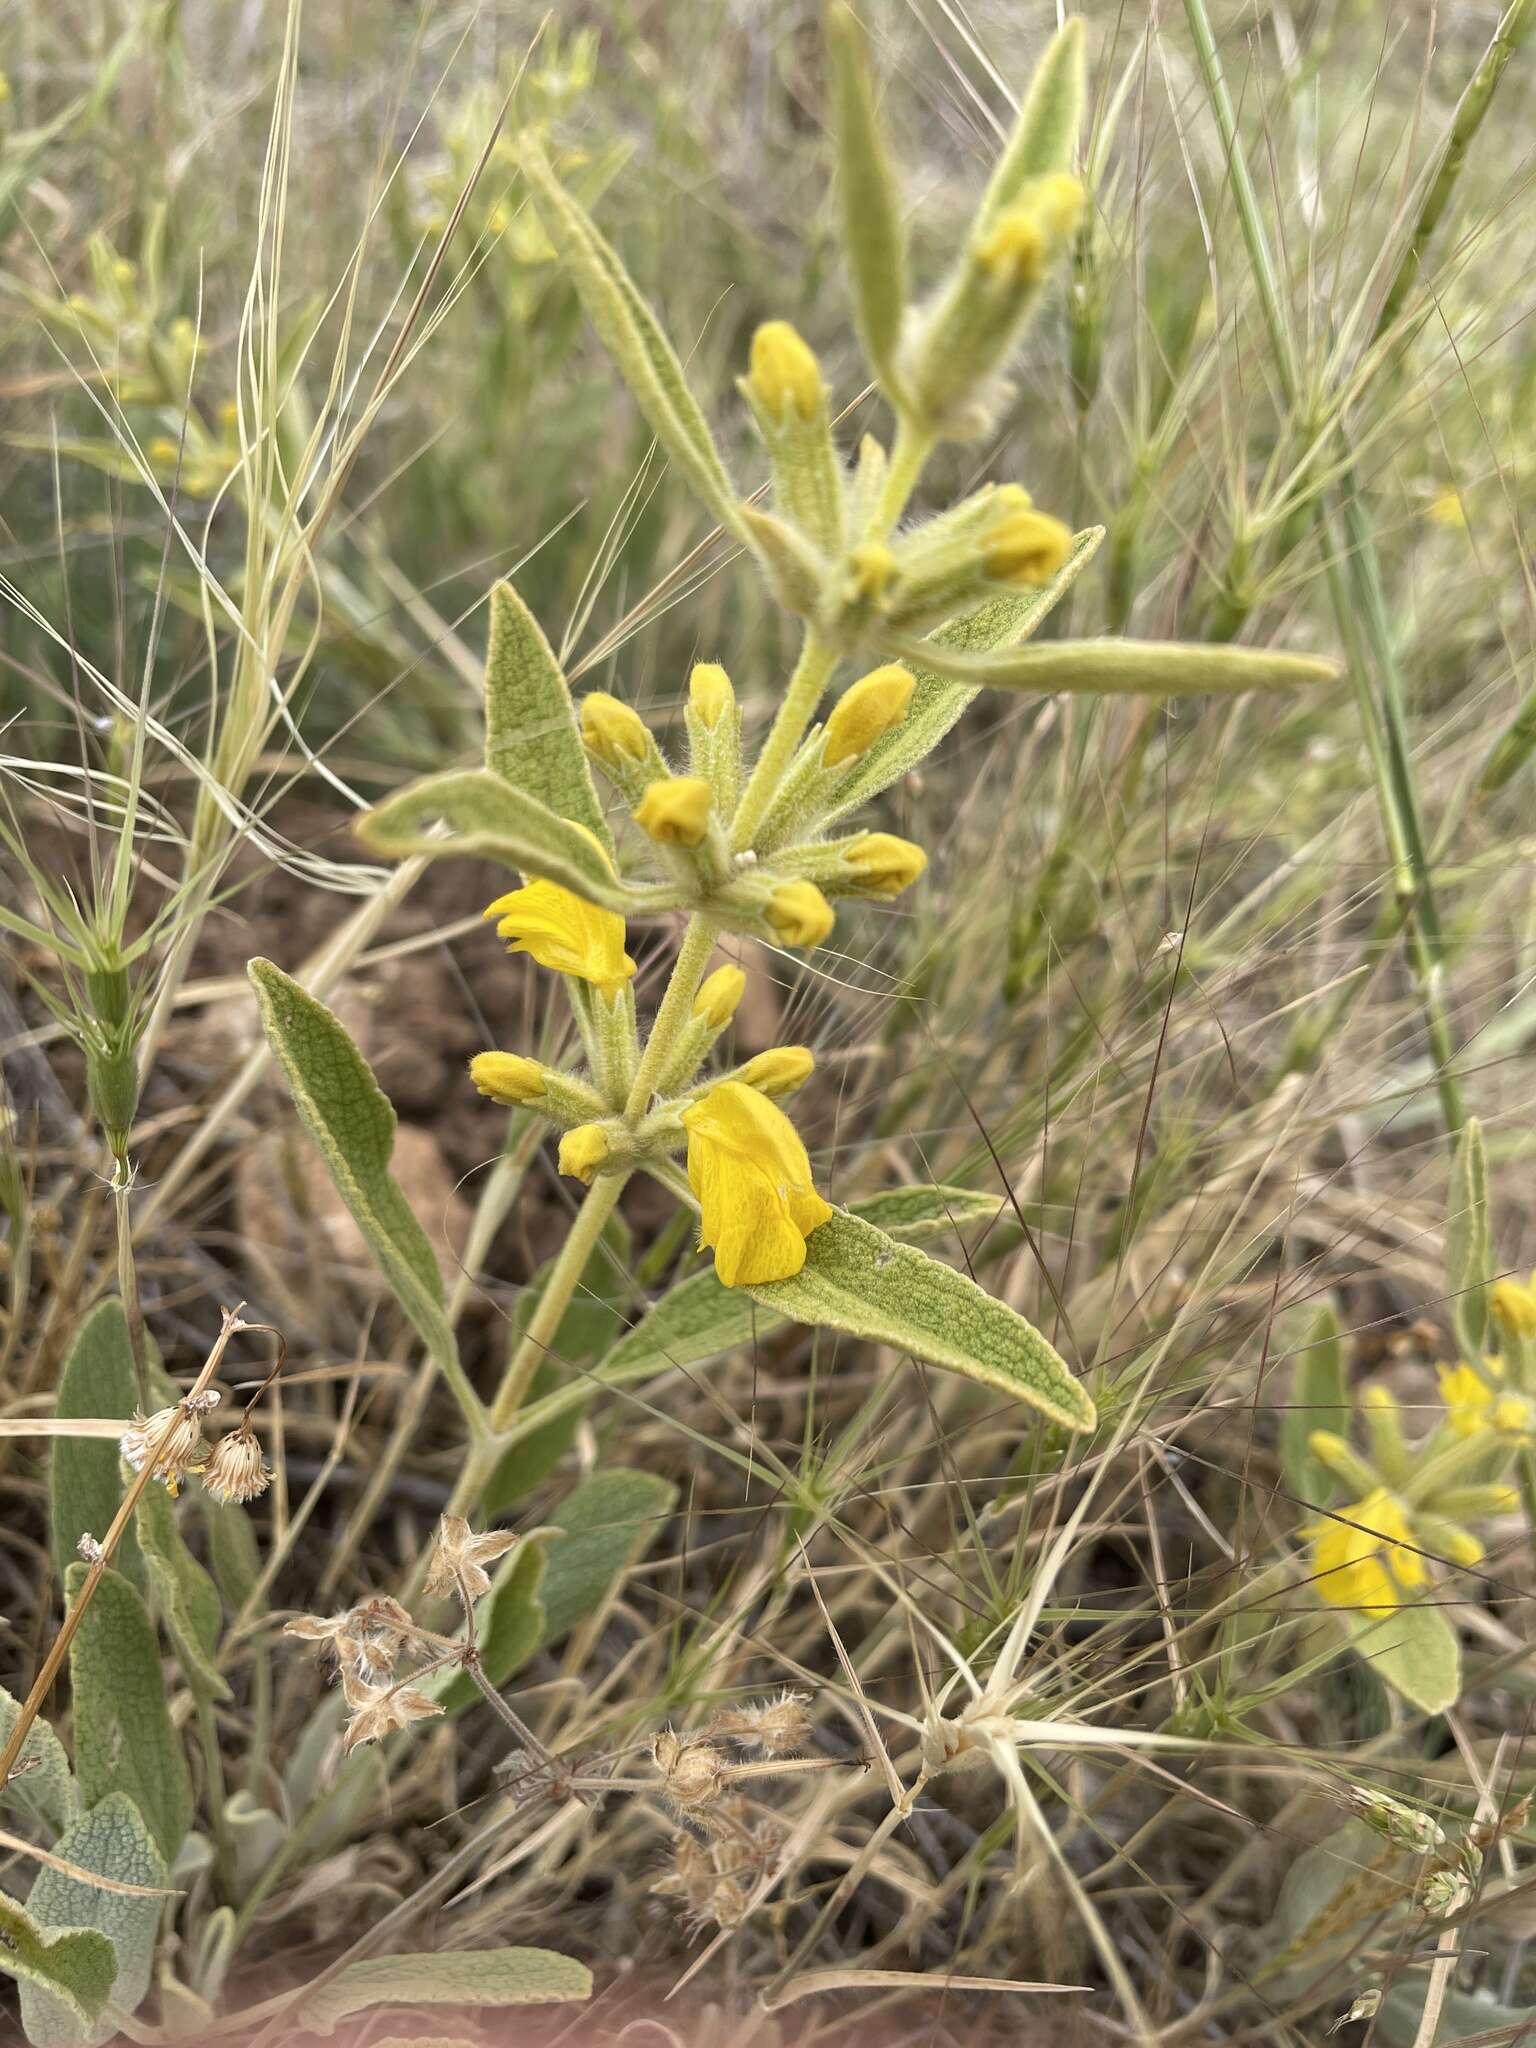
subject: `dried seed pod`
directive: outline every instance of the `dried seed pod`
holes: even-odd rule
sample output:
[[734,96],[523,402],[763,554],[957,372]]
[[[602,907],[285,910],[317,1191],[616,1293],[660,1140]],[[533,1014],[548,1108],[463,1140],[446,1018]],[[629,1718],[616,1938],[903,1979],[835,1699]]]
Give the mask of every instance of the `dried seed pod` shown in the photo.
[[260,1445],[247,1425],[243,1425],[237,1431],[218,1439],[202,1473],[204,1487],[215,1500],[231,1504],[244,1504],[264,1493],[272,1480]]

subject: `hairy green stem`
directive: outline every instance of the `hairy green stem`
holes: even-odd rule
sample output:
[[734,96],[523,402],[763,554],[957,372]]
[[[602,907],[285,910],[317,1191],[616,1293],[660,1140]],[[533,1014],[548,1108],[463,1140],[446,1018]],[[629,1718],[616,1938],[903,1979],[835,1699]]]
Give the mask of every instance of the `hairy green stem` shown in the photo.
[[904,415],[899,420],[889,468],[876,517],[868,537],[877,540],[887,539],[901,519],[934,446],[934,436]]
[[[504,1431],[515,1417],[539,1364],[543,1361],[564,1317],[604,1227],[613,1212],[628,1177],[625,1173],[599,1174],[590,1187],[548,1277],[538,1303],[510,1361],[491,1410],[491,1430]],[[500,1448],[492,1444],[486,1448],[493,1452]]]
[[756,762],[733,821],[731,844],[736,853],[748,849],[776,794],[839,658],[836,651],[823,642],[813,629],[808,629],[794,670],[768,736]]
[[718,934],[718,925],[702,912],[691,917],[672,968],[668,985],[654,1020],[625,1105],[625,1119],[632,1125],[638,1122],[648,1109],[658,1076],[665,1070],[679,1037],[689,1020],[695,999]]

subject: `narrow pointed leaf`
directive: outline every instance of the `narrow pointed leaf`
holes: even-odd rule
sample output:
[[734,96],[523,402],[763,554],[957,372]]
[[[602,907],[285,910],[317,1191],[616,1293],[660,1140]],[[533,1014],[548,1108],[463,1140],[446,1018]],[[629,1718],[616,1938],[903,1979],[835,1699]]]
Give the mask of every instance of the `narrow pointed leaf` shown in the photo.
[[[92,1929],[109,1942],[115,1965],[108,1995],[114,2008],[133,2014],[147,1995],[151,1981],[156,1933],[166,1900],[107,1891],[45,1866],[32,1886],[26,1907],[41,1929]],[[105,1797],[67,1830],[54,1849],[62,1859],[120,1883],[164,1888],[168,1867],[134,1802],[123,1792]],[[114,2030],[108,2022],[83,2022],[76,2003],[37,1983],[23,1983],[20,1999],[24,2030],[33,2048],[78,2048],[107,2039]]]
[[859,808],[922,761],[949,733],[980,692],[980,686],[951,680],[941,670],[941,649],[970,655],[1017,646],[1033,635],[1097,553],[1106,529],[1094,526],[1075,535],[1065,564],[1045,586],[1023,594],[1000,596],[917,644],[907,664],[917,679],[906,720],[868,749],[850,780],[842,785],[828,819],[830,823]]
[[551,881],[602,907],[623,913],[643,905],[642,895],[617,881],[604,855],[580,829],[529,794],[509,787],[500,775],[486,770],[459,770],[432,776],[410,785],[358,820],[357,836],[368,849],[387,858],[471,856],[490,858],[516,870]]
[[807,1239],[805,1266],[794,1278],[748,1289],[755,1299],[792,1319],[886,1345],[1009,1394],[1071,1430],[1093,1429],[1097,1419],[1094,1404],[1052,1345],[1021,1316],[957,1272],[847,1212],[837,1212]]
[[585,826],[610,853],[612,842],[590,773],[568,684],[554,653],[539,626],[510,583],[501,582],[492,589],[485,683],[485,768],[566,821]]
[[1487,1284],[1492,1275],[1486,1151],[1479,1119],[1469,1118],[1456,1144],[1448,1193],[1444,1259],[1445,1285],[1452,1319],[1464,1353],[1473,1358],[1481,1355],[1488,1323]]
[[1316,1429],[1345,1435],[1348,1424],[1346,1366],[1337,1313],[1330,1302],[1319,1313],[1293,1368],[1288,1404],[1280,1425],[1281,1460],[1287,1484],[1302,1505],[1321,1508],[1327,1506],[1340,1486],[1335,1474],[1311,1453],[1308,1440]]
[[1082,19],[1070,18],[1049,44],[1035,71],[1012,132],[990,180],[978,215],[978,230],[983,230],[1018,199],[1020,190],[1029,179],[1072,170],[1086,95],[1086,65]]
[[843,240],[853,287],[856,319],[868,363],[888,391],[895,387],[895,369],[906,303],[906,244],[897,185],[876,107],[865,30],[848,6],[834,7],[827,23],[832,75],[831,101],[836,139]]
[[1375,1621],[1352,1615],[1344,1617],[1355,1651],[1368,1660],[1384,1682],[1425,1713],[1442,1713],[1455,1704],[1461,1689],[1460,1649],[1456,1633],[1445,1613],[1437,1606],[1421,1604],[1400,1607]]
[[287,1080],[296,1107],[334,1183],[398,1300],[436,1358],[451,1357],[454,1342],[444,1313],[441,1275],[432,1247],[389,1169],[397,1118],[362,1055],[333,1013],[269,961],[257,958],[248,965],[268,1040]]
[[[182,1748],[168,1714],[157,1634],[142,1601],[125,1578],[109,1568],[103,1573],[70,1649],[77,1777],[87,1808],[115,1792],[125,1792],[137,1807],[168,1864],[173,1861],[191,1823],[193,1803],[191,1782]],[[66,1593],[72,1607],[88,1569],[77,1562],[66,1575]]]
[[1073,692],[1175,697],[1322,684],[1338,680],[1340,666],[1327,658],[1289,654],[1279,650],[1202,643],[1148,642],[1106,638],[1024,648],[1011,653],[973,654],[943,650],[934,640],[895,644],[895,652],[914,662],[927,661],[937,674],[972,686],[1042,693]]
[[541,219],[566,266],[591,321],[619,369],[658,440],[720,523],[730,532],[739,532],[735,495],[705,419],[694,398],[673,349],[615,253],[582,208],[560,184],[537,145],[530,141],[524,146],[523,168],[537,196]]
[[218,1670],[217,1655],[223,1607],[213,1579],[189,1550],[177,1523],[175,1506],[163,1488],[152,1485],[141,1498],[136,1517],[149,1570],[155,1603],[176,1649],[178,1660],[188,1684],[205,1699],[223,1701],[231,1697],[230,1688]]

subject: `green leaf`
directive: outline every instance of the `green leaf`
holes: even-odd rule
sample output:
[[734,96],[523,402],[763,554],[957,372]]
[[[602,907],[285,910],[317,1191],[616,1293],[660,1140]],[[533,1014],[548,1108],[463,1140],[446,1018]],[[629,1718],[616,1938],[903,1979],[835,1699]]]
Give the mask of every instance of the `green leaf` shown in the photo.
[[1376,1620],[1349,1614],[1342,1616],[1356,1652],[1369,1661],[1385,1683],[1426,1714],[1442,1713],[1455,1704],[1461,1689],[1460,1649],[1455,1631],[1440,1607],[1422,1604],[1403,1606]]
[[[0,1805],[8,1803],[35,1816],[57,1834],[70,1824],[79,1810],[79,1799],[65,1749],[50,1724],[40,1716],[33,1719],[23,1742],[17,1765],[7,1783],[0,1785]],[[0,1747],[8,1740],[21,1710],[18,1701],[7,1691],[0,1687]]]
[[540,218],[568,270],[589,317],[659,441],[725,530],[739,535],[739,514],[734,492],[703,415],[691,393],[674,351],[615,253],[577,202],[562,188],[535,141],[525,141],[521,164],[537,196]]
[[603,854],[579,828],[489,770],[459,770],[431,776],[406,787],[357,821],[357,836],[370,851],[387,858],[476,856],[491,859],[515,870],[553,882],[602,907],[623,913],[650,902],[652,898],[618,881]]
[[1025,1319],[960,1274],[849,1213],[839,1211],[807,1238],[805,1266],[794,1278],[748,1289],[755,1299],[792,1319],[887,1345],[1011,1395],[1072,1431],[1095,1427],[1095,1406],[1053,1347]]
[[914,664],[926,660],[934,672],[964,685],[1042,693],[1140,694],[1167,697],[1241,693],[1249,690],[1321,684],[1337,680],[1342,671],[1335,661],[1271,649],[1200,643],[1150,642],[1108,638],[1059,642],[1002,653],[935,652],[936,641],[893,641],[893,651]]
[[[540,1591],[547,1562],[546,1532],[530,1532],[509,1555],[477,1612],[482,1670],[493,1686],[501,1687],[529,1660],[547,1635],[547,1618]],[[472,1680],[460,1671],[444,1688],[441,1695],[446,1709],[455,1713],[482,1697]]]
[[436,1359],[454,1356],[454,1341],[443,1310],[443,1291],[438,1264],[425,1234],[389,1169],[397,1118],[364,1059],[336,1016],[269,961],[257,958],[248,965],[269,1043],[286,1077],[297,1108],[336,1187],[403,1308]]
[[106,2004],[116,1972],[116,1960],[111,1942],[99,1932],[83,1930],[52,1933],[38,1926],[26,1909],[0,1891],[0,1969],[19,1981],[24,1996],[34,1989],[44,1992],[78,2025],[83,2040]]
[[1342,1930],[1351,1924],[1340,1911],[1343,1893],[1353,1892],[1361,1915],[1403,1896],[1403,1886],[1378,1866],[1400,1862],[1380,1835],[1363,1819],[1352,1818],[1324,1839],[1296,1857],[1287,1870],[1273,1915],[1258,1935],[1256,1945],[1267,1956],[1278,1956],[1294,1950],[1301,1957],[1313,1952],[1324,1933],[1320,1923],[1337,1921]]
[[[783,1317],[766,1313],[748,1292],[723,1287],[710,1266],[674,1286],[609,1350],[600,1372],[604,1384],[623,1384],[669,1366],[683,1367],[759,1341],[781,1326]],[[999,1206],[997,1195],[944,1186],[919,1186],[888,1190],[851,1205],[851,1212],[903,1242],[922,1242],[949,1236],[958,1226],[993,1218]]]
[[[131,2016],[145,1999],[151,1983],[156,1934],[165,1899],[109,1892],[45,1866],[39,1873],[28,1897],[28,1910],[41,1929],[92,1929],[108,1941],[115,1965],[108,1995],[112,2006]],[[55,1845],[55,1854],[77,1866],[122,1883],[163,1888],[167,1881],[167,1865],[132,1799],[120,1792],[108,1795],[72,1825]],[[37,1983],[23,1983],[20,1998],[23,2026],[32,2048],[77,2048],[109,2038],[116,2030],[109,2020],[95,2026],[83,2018],[77,2002]]]
[[227,1799],[224,1810],[225,1836],[230,1845],[235,1896],[243,1900],[287,1840],[290,1832],[287,1822],[271,1809],[259,1805],[248,1790],[241,1788]]
[[611,854],[612,841],[591,777],[567,681],[544,634],[510,583],[501,581],[491,592],[489,638],[485,680],[486,768],[561,818],[586,827]]
[[[128,1581],[111,1568],[103,1572],[73,1641],[70,1654],[77,1778],[87,1808],[118,1791],[128,1793],[142,1815],[168,1863],[172,1862],[192,1820],[193,1800],[190,1775],[167,1709],[157,1635],[144,1605]],[[89,1569],[78,1562],[66,1573],[66,1595],[72,1608]]]
[[222,1616],[220,1595],[212,1579],[188,1548],[177,1524],[175,1505],[164,1488],[152,1485],[141,1496],[136,1516],[158,1606],[189,1686],[204,1699],[222,1701],[232,1696],[216,1662]]
[[1491,1242],[1486,1151],[1479,1119],[1469,1117],[1456,1144],[1448,1193],[1444,1259],[1445,1283],[1453,1323],[1464,1354],[1474,1360],[1482,1355],[1488,1325],[1487,1284],[1491,1276]]
[[677,1487],[655,1475],[619,1468],[598,1471],[576,1488],[548,1518],[561,1535],[550,1540],[541,1591],[545,1617],[544,1643],[557,1642],[605,1603],[617,1579],[656,1537],[675,1506]]
[[936,648],[972,654],[1016,646],[1035,632],[1099,550],[1106,529],[1094,526],[1075,535],[1067,560],[1048,584],[1027,593],[999,597],[927,638],[907,664],[917,679],[905,721],[869,748],[849,780],[842,785],[827,821],[833,822],[859,808],[910,771],[942,741],[979,694],[979,687],[946,680],[933,659]]
[[[126,1315],[118,1299],[102,1301],[80,1325],[64,1362],[54,1409],[60,1419],[123,1417],[126,1423],[139,1405]],[[50,1470],[51,1527],[54,1556],[61,1577],[79,1557],[78,1541],[85,1532],[100,1540],[118,1510],[123,1494],[118,1447],[109,1440],[60,1437],[53,1442]],[[117,1567],[141,1590],[147,1581],[137,1539],[132,1527],[125,1531],[116,1553]]]
[[1345,1361],[1337,1312],[1330,1302],[1319,1313],[1293,1367],[1288,1405],[1280,1425],[1280,1456],[1288,1488],[1303,1505],[1325,1508],[1339,1486],[1335,1475],[1311,1453],[1307,1440],[1316,1429],[1346,1435],[1349,1415]]
[[547,1950],[520,1946],[456,1953],[411,1954],[374,1958],[351,1965],[301,2002],[297,2015],[298,2026],[328,2035],[348,2015],[379,2005],[431,2005],[498,2006],[575,2001],[591,1996],[591,1971],[575,1960]]
[[226,1604],[236,1614],[244,1607],[258,1581],[262,1567],[261,1553],[248,1510],[235,1502],[217,1502],[202,1488],[198,1488],[195,1497],[207,1531],[208,1551],[212,1575]]
[[836,140],[843,241],[853,287],[855,316],[868,363],[888,392],[896,388],[895,369],[906,306],[906,245],[898,189],[874,100],[866,33],[848,6],[839,4],[829,14],[827,34],[831,66],[831,109]]
[[1027,180],[1052,173],[1071,171],[1086,95],[1086,69],[1083,22],[1074,16],[1060,29],[1038,63],[1012,132],[990,180],[978,214],[977,231],[983,230],[1016,201]]

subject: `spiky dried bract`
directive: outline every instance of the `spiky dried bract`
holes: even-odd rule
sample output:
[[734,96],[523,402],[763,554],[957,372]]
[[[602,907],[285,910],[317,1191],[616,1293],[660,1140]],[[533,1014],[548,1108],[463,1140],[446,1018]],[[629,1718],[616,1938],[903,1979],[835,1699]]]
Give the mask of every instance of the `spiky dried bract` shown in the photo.
[[664,1794],[678,1812],[695,1821],[719,1800],[725,1783],[726,1759],[715,1745],[701,1738],[688,1739],[669,1729],[658,1734],[653,1742],[652,1757],[661,1776]]
[[121,1457],[137,1473],[153,1458],[152,1479],[164,1485],[174,1498],[188,1472],[199,1470],[209,1455],[203,1439],[203,1417],[221,1398],[211,1389],[203,1395],[157,1410],[147,1418],[137,1412],[118,1440]]
[[514,1531],[496,1530],[475,1534],[464,1517],[447,1513],[441,1516],[425,1583],[425,1592],[437,1598],[457,1593],[471,1604],[491,1589],[491,1577],[484,1567],[499,1560],[520,1540]]
[[299,1616],[285,1625],[284,1633],[305,1641],[317,1643],[336,1657],[339,1667],[372,1684],[389,1677],[407,1647],[420,1640],[420,1633],[407,1611],[389,1595],[375,1595],[335,1617]]
[[418,1720],[439,1716],[444,1712],[443,1704],[408,1684],[374,1685],[346,1670],[342,1675],[343,1696],[351,1714],[342,1733],[345,1752],[405,1729]]

